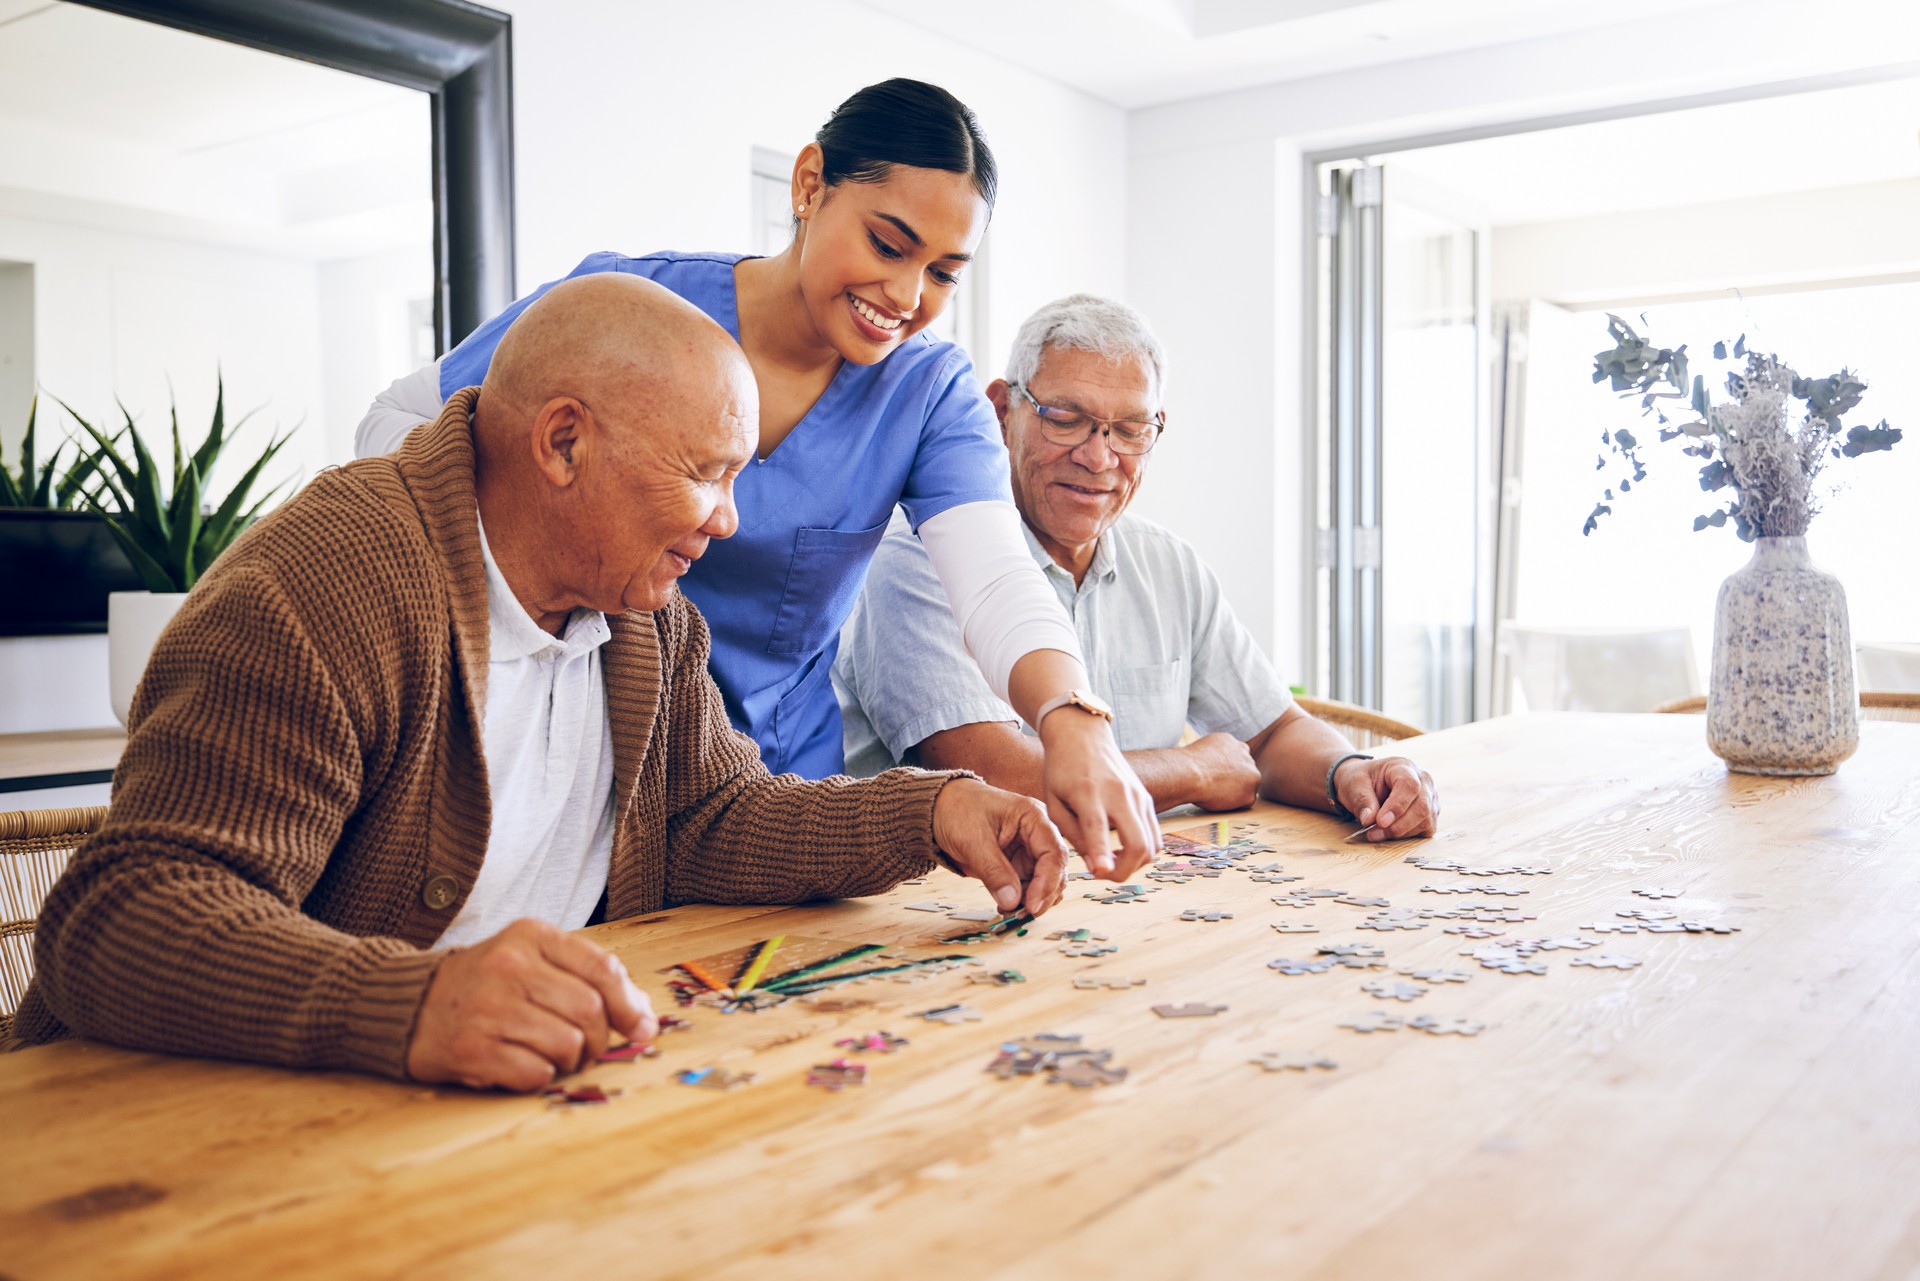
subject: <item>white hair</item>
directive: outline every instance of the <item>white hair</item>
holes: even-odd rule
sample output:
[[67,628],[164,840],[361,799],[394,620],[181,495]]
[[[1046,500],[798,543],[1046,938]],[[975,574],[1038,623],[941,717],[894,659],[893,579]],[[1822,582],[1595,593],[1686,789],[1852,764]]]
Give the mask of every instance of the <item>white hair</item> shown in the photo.
[[1137,357],[1151,369],[1154,398],[1163,403],[1166,366],[1165,351],[1142,315],[1120,302],[1085,293],[1067,296],[1042,306],[1021,325],[1012,344],[1005,380],[1025,386],[1038,372],[1047,346],[1094,352],[1114,363]]

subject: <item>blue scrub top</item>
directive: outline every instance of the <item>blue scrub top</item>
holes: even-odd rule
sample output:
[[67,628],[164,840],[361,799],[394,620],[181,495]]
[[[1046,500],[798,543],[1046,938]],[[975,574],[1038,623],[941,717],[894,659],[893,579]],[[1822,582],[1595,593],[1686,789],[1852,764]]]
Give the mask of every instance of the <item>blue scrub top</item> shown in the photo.
[[[851,610],[896,503],[904,506],[912,526],[961,503],[1011,500],[1009,465],[996,418],[961,348],[920,333],[873,366],[845,362],[819,400],[766,460],[751,462],[735,483],[740,528],[732,538],[714,541],[680,584],[712,629],[711,670],[734,726],[756,740],[770,770],[817,778],[844,771],[841,717],[829,678],[843,623]],[[659,253],[636,258],[602,252],[588,257],[568,277],[616,270],[647,277],[697,305],[738,341],[740,332],[733,268],[746,255]],[[556,282],[548,283],[476,330],[441,361],[442,398],[482,382],[494,349],[517,314]]]

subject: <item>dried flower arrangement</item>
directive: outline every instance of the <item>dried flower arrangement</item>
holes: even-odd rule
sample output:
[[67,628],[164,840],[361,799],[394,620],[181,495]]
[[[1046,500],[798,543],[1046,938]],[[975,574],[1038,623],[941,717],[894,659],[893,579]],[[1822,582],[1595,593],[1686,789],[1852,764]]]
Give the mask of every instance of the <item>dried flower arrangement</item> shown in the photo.
[[[1690,375],[1685,346],[1658,349],[1617,316],[1608,315],[1608,332],[1615,345],[1595,355],[1594,383],[1606,381],[1623,399],[1639,395],[1642,413],[1657,416],[1660,441],[1686,439],[1681,452],[1702,460],[1699,485],[1708,494],[1731,487],[1735,494],[1728,504],[1694,520],[1695,531],[1732,522],[1740,538],[1804,535],[1821,506],[1816,481],[1830,460],[1892,449],[1904,433],[1887,425],[1842,427],[1841,416],[1859,404],[1868,384],[1846,369],[1827,378],[1805,379],[1773,355],[1747,351],[1744,334],[1732,344],[1715,343],[1714,360],[1745,360],[1727,375],[1728,404],[1710,404],[1703,375]],[[1632,468],[1632,475],[1617,482],[1622,493],[1647,476],[1639,455],[1643,443],[1628,429],[1616,429],[1602,433],[1602,443]],[[1696,418],[1676,425],[1659,406],[1661,400],[1686,400]],[[1601,515],[1611,513],[1614,490],[1609,486],[1585,522],[1583,534],[1592,534]],[[1805,402],[1806,411],[1796,425],[1789,401]],[[1602,453],[1595,470],[1606,469],[1609,457]]]

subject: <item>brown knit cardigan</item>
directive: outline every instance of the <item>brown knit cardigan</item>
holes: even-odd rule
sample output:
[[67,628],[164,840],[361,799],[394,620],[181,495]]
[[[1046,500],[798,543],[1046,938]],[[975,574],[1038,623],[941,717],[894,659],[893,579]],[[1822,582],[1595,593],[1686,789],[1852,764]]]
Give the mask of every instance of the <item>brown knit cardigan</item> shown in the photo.
[[[35,978],[17,1015],[15,1037],[32,1044],[73,1032],[138,1048],[402,1075],[415,1012],[444,952],[430,951],[471,891],[486,849],[491,805],[481,735],[488,657],[487,595],[478,532],[469,388],[395,454],[324,472],[240,539],[205,575],[158,642],[137,693],[108,817],[53,889],[38,920]],[[769,776],[751,740],[732,729],[707,668],[708,632],[697,610],[679,593],[663,610],[614,617],[603,653],[617,805],[606,913],[615,919],[682,902],[772,903],[877,893],[934,866],[931,807],[949,775],[898,769],[864,781]]]

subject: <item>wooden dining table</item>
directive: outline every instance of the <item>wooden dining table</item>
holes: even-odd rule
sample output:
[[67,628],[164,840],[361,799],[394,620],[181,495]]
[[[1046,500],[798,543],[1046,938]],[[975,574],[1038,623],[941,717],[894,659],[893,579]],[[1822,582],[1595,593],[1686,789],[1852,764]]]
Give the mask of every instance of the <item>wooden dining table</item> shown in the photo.
[[[1351,845],[1333,817],[1265,805],[1233,818],[1232,834],[1272,848],[1180,862],[1127,903],[1088,879],[1025,932],[954,947],[979,964],[844,985],[753,1012],[673,1005],[666,967],[778,936],[923,948],[970,926],[947,913],[991,906],[980,886],[942,872],[873,899],[778,907],[684,906],[586,931],[624,961],[661,1010],[689,1020],[650,1057],[596,1066],[574,1078],[608,1092],[598,1105],[158,1055],[77,1040],[0,1056],[0,1274],[12,1281],[118,1277],[1193,1278],[1911,1278],[1920,1266],[1920,724],[1866,722],[1858,753],[1829,778],[1734,775],[1706,750],[1701,716],[1559,715],[1496,718],[1396,745],[1435,776],[1445,805],[1433,840]],[[990,1069],[1004,1045],[1043,1035],[1080,1037],[1125,1079],[1088,1086]],[[865,1064],[867,1081],[834,1091],[806,1084],[809,1068],[842,1057]],[[675,1074],[709,1067],[754,1079],[724,1091],[681,1084]],[[908,1041],[890,1053],[836,1046],[883,1030]],[[1529,918],[1493,924],[1444,914],[1472,906]],[[1373,966],[1315,968],[1327,946]],[[1196,1017],[1161,1017],[1155,1005],[1224,1007]],[[1505,947],[1511,973],[1463,953]],[[1218,831],[1189,813],[1167,829]],[[952,1023],[916,1016],[960,1004]]]

